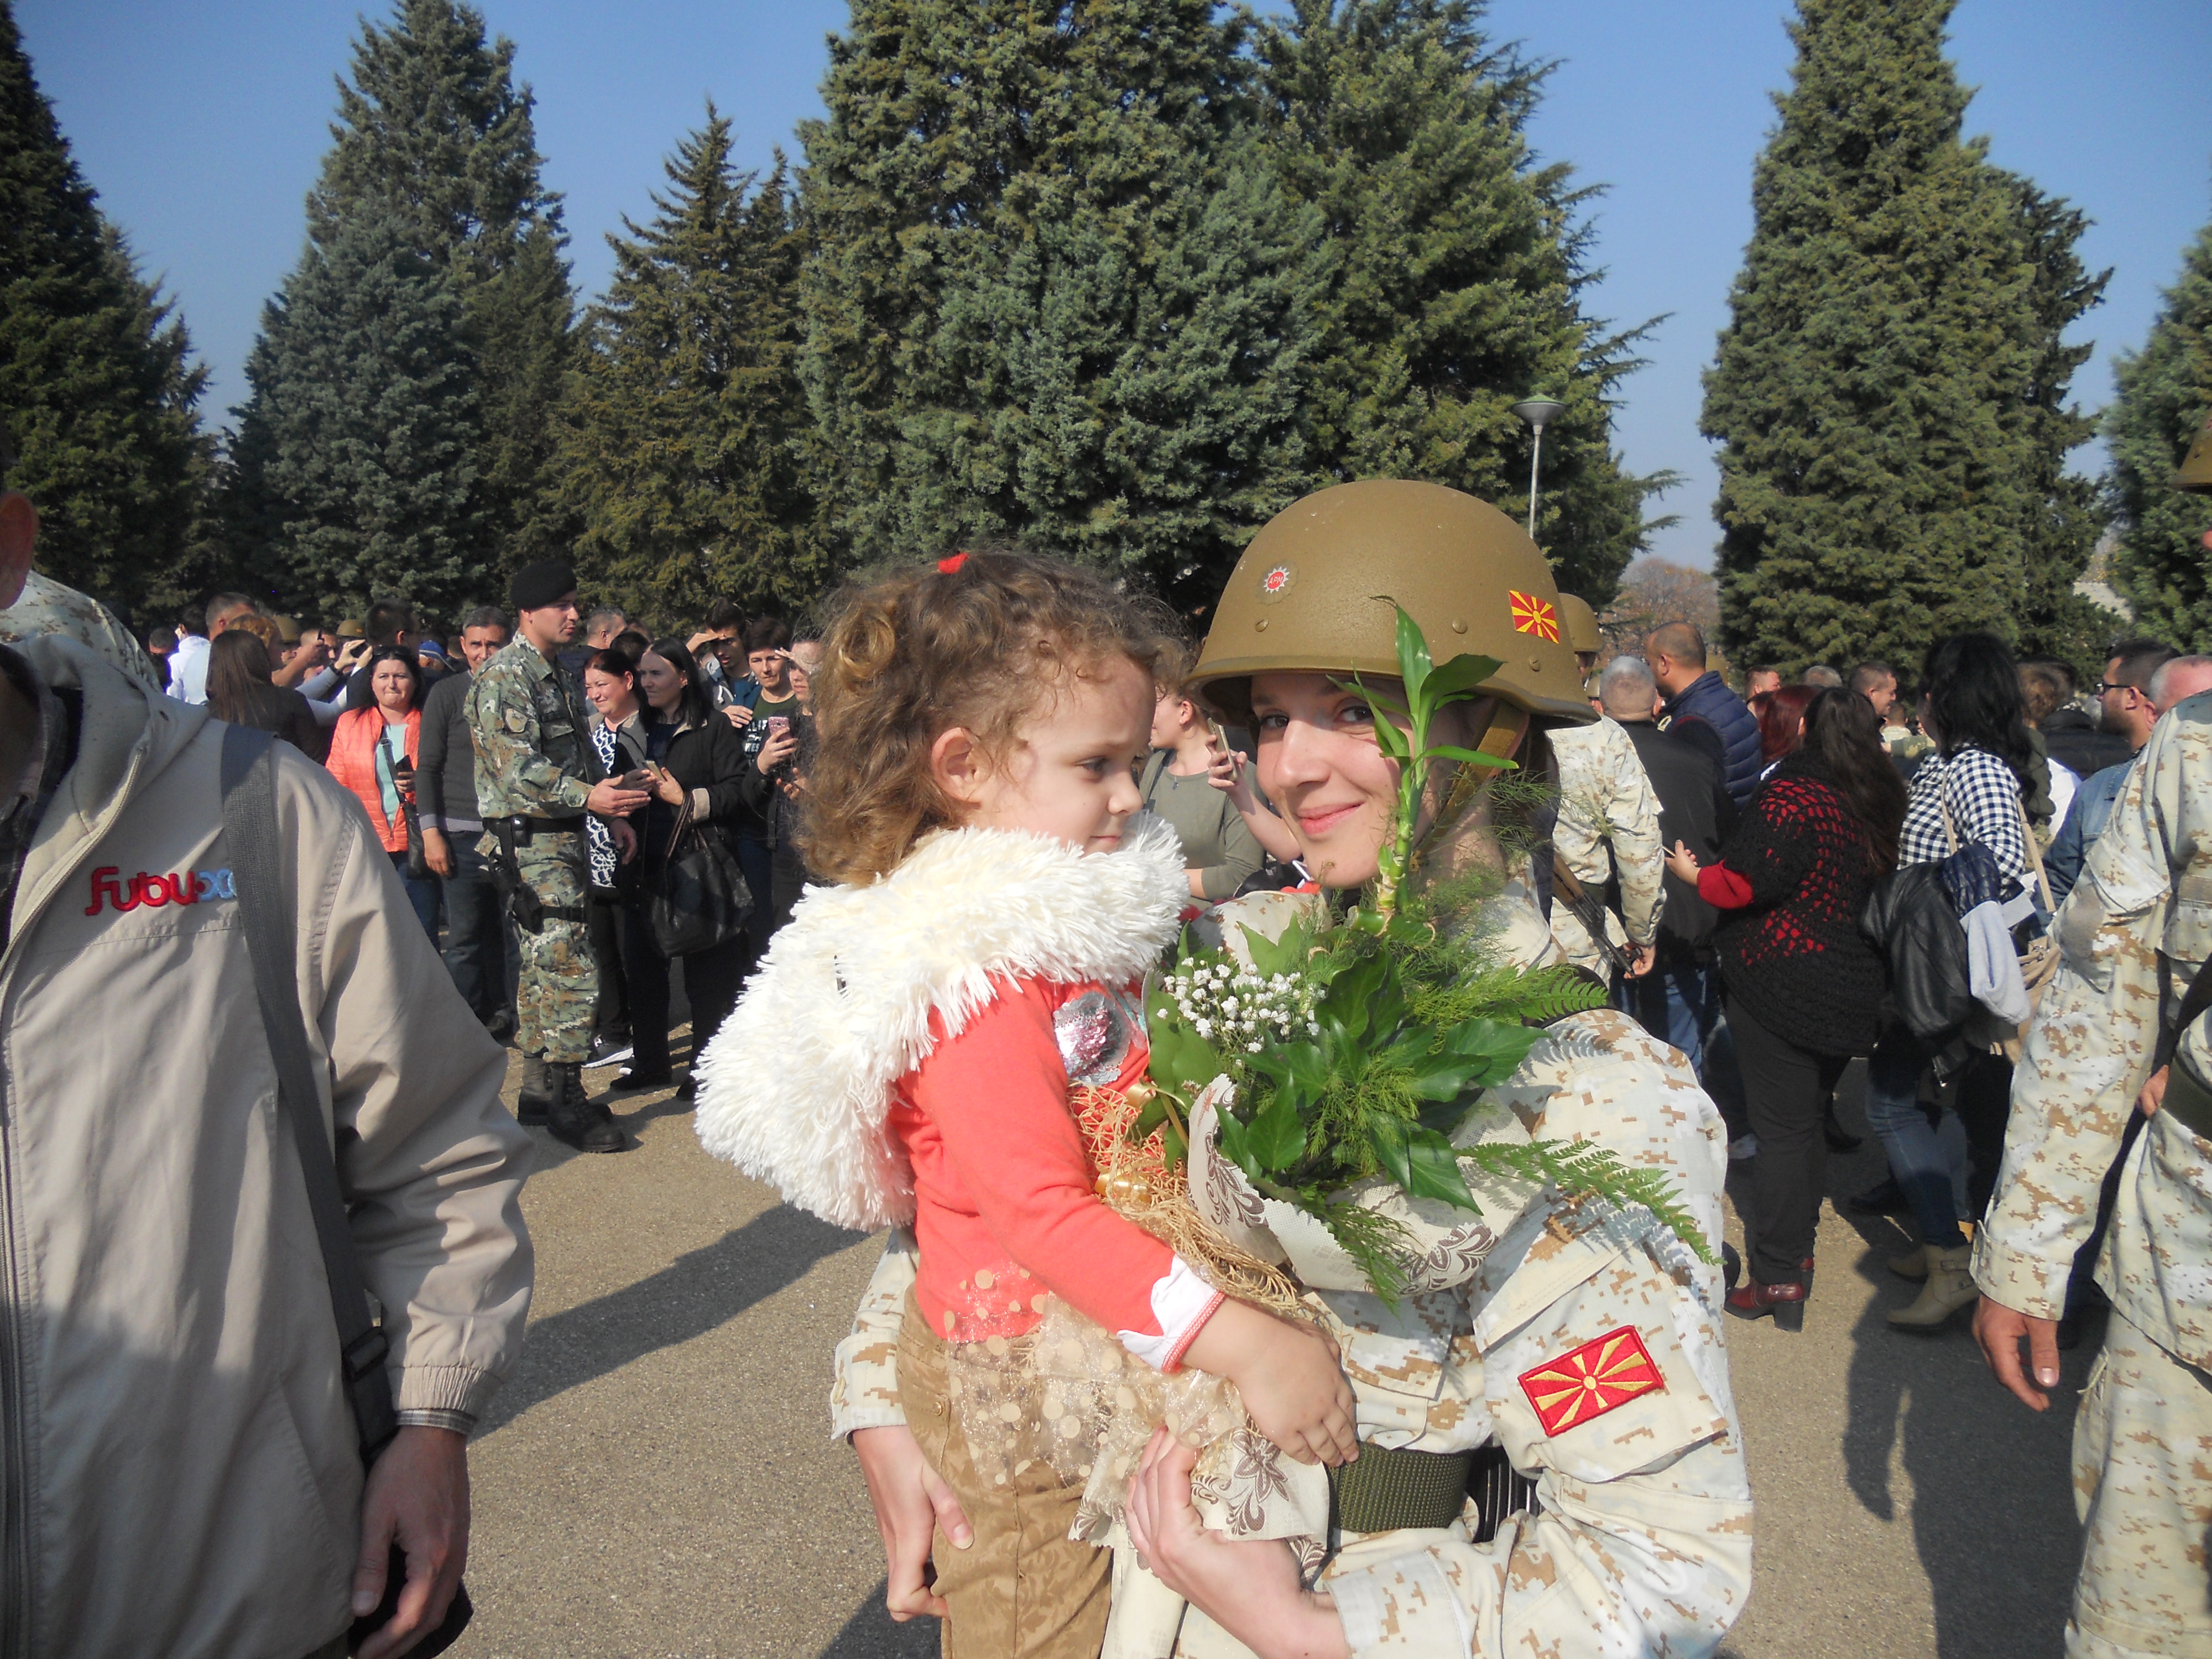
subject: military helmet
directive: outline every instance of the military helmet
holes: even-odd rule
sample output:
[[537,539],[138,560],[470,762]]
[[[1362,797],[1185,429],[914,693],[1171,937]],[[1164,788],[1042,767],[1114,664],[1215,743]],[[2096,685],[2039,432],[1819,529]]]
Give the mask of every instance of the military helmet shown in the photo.
[[1498,509],[1460,491],[1424,482],[1373,480],[1335,486],[1307,496],[1277,514],[1248,544],[1227,584],[1189,684],[1225,714],[1249,719],[1249,677],[1265,671],[1397,678],[1395,599],[1420,624],[1437,662],[1468,653],[1498,659],[1501,666],[1480,690],[1525,711],[1582,724],[1596,718],[1581,693],[1580,671],[1561,628],[1559,592],[1543,556],[1519,525]]
[[1602,640],[1595,611],[1587,601],[1578,596],[1562,592],[1559,603],[1560,617],[1571,651],[1577,655],[1600,653],[1602,648]]
[[2174,480],[2175,487],[2185,491],[2212,494],[2212,420],[2208,420],[2206,426],[2197,436],[2184,459]]

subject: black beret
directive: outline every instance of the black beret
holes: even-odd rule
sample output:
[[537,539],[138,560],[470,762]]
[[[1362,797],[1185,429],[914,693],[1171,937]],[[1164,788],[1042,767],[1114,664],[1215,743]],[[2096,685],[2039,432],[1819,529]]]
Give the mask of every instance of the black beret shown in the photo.
[[551,605],[576,592],[577,581],[572,567],[563,561],[548,560],[532,562],[518,570],[512,580],[510,595],[514,608],[519,611],[534,610]]

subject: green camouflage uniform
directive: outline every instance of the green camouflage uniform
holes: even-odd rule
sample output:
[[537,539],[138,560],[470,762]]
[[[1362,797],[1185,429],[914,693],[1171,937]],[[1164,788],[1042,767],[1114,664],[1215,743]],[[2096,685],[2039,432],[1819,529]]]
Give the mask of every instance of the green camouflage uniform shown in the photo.
[[[537,933],[521,931],[517,1008],[519,1047],[556,1064],[579,1064],[588,1057],[599,975],[584,921],[587,876],[584,811],[590,787],[603,777],[574,680],[519,635],[472,675],[465,702],[475,754],[478,805],[484,822],[514,816],[533,820],[530,840],[516,839],[520,874],[548,911]],[[499,840],[489,829],[477,848],[487,859],[498,857]]]
[[12,646],[43,635],[59,634],[78,640],[125,674],[158,690],[165,682],[142,645],[110,611],[89,597],[34,571],[28,573],[16,604],[0,612],[0,643]]
[[[2044,995],[2015,1075],[2006,1151],[1997,1188],[1975,1247],[1974,1278],[1992,1301],[2037,1318],[2062,1314],[2071,1262],[2094,1226],[2100,1190],[2153,1063],[2160,1030],[2212,950],[2212,693],[2184,701],[2157,725],[2056,922],[2063,966]],[[2077,1659],[2132,1654],[2212,1654],[2205,1541],[2212,1510],[2212,1147],[2168,1110],[2153,1116],[2128,1156],[2096,1276],[2114,1305],[2107,1337],[2075,1418],[2075,1488],[2087,1535],[2065,1650]],[[2177,1064],[2212,1079],[2212,1041],[2202,1019],[2182,1039]]]

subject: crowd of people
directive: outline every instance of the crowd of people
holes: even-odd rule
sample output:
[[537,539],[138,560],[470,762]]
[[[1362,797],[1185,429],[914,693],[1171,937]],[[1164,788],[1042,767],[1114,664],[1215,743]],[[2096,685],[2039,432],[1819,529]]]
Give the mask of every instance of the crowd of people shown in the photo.
[[[1078,1659],[1516,1651],[1589,1638],[1623,1652],[1711,1652],[1749,1594],[1752,1496],[1713,1311],[1803,1328],[1842,1073],[1858,1056],[1889,1180],[1850,1203],[1909,1221],[1917,1246],[1889,1265],[1922,1288],[1890,1322],[1926,1333],[1967,1309],[1999,1381],[2040,1410],[2100,1260],[2107,1352],[2078,1419],[2075,1480],[2089,1528],[2074,1626],[2097,1651],[2185,1651],[2208,1637],[2187,1448],[2203,1436],[2202,1150],[2212,1125],[2211,979],[2179,998],[2171,972],[2202,963],[2212,662],[2139,638],[2113,646],[2089,713],[2066,670],[1973,634],[1935,641],[1906,703],[1892,665],[1752,671],[1740,696],[1691,623],[1667,622],[1602,665],[1598,624],[1504,514],[1440,486],[1377,481],[1329,489],[1280,516],[1246,550],[1204,640],[1095,574],[1007,549],[956,553],[848,588],[813,640],[730,605],[660,636],[579,604],[575,572],[544,560],[441,640],[399,599],[311,628],[224,593],[163,638],[134,638],[98,605],[32,574],[36,511],[0,490],[0,989],[11,1020],[0,1175],[8,1230],[16,1345],[0,1419],[32,1565],[8,1585],[36,1651],[399,1655],[466,1623],[466,1437],[519,1350],[532,1273],[520,1201],[532,1124],[586,1153],[623,1149],[610,1095],[678,1086],[670,1033],[680,961],[701,1141],[836,1223],[894,1230],[836,1367],[832,1418],[859,1455],[886,1545],[892,1611],[948,1619],[957,1639]],[[1143,974],[1186,926],[1273,927],[1379,880],[1400,795],[1366,675],[1398,649],[1389,613],[1344,604],[1384,578],[1428,633],[1497,666],[1431,733],[1455,768],[1408,810],[1423,859],[1501,873],[1478,935],[1502,968],[1575,964],[1609,1004],[1549,1021],[1483,1136],[1585,1139],[1667,1177],[1691,1222],[1715,1239],[1732,1166],[1745,1247],[1711,1266],[1537,1182],[1458,1234],[1402,1308],[1343,1278],[1253,1188],[1224,1211],[1304,1313],[1224,1295],[1176,1246],[1108,1204],[1098,1133],[1069,1090],[1134,1100],[1147,1073]],[[989,1468],[1001,1434],[1080,1435],[1024,1370],[1053,1297],[1095,1327],[1125,1381],[1191,1367],[1239,1391],[1233,1475],[1162,1428],[1108,1507],[1050,1456]],[[221,1560],[179,1565],[176,1538],[222,1539]],[[1551,787],[1492,799],[1505,762]],[[2132,1195],[2095,1199],[2130,1155]],[[88,1010],[113,1038],[83,1053]]]

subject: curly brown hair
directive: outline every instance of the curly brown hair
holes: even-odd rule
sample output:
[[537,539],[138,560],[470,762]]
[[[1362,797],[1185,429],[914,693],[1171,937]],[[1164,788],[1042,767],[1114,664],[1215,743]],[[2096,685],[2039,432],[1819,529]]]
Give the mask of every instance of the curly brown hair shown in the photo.
[[1016,550],[979,550],[864,579],[838,595],[822,636],[823,664],[812,680],[819,750],[811,769],[799,841],[809,868],[834,881],[866,884],[893,871],[928,831],[961,823],[961,812],[935,784],[929,759],[933,744],[947,729],[965,728],[988,757],[1008,753],[1018,729],[1071,678],[1092,678],[1101,666],[1125,659],[1149,675],[1170,619],[1155,601],[1124,592],[1092,570]]

